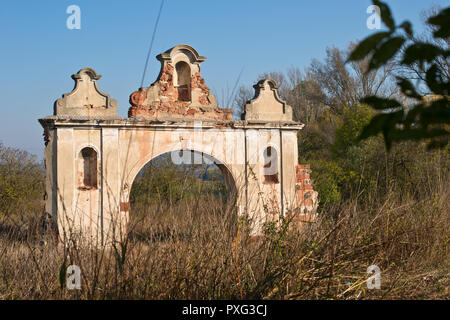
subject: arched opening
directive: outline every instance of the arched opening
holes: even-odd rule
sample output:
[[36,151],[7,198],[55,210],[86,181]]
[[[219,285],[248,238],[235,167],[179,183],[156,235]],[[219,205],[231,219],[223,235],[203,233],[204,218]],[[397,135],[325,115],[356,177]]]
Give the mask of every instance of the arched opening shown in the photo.
[[267,184],[278,184],[279,182],[278,171],[278,156],[276,148],[269,146],[264,151],[264,162],[263,169],[264,183]]
[[182,151],[183,164],[173,160],[171,152],[159,156],[153,159],[144,166],[137,175],[131,187],[129,221],[127,229],[132,239],[145,242],[165,241],[171,239],[183,239],[196,237],[200,234],[214,234],[218,231],[230,234],[235,233],[237,224],[236,199],[236,189],[234,180],[231,173],[226,166],[210,156],[196,151],[185,150],[176,152],[178,156]]
[[177,88],[178,96],[178,101],[191,101],[191,72],[190,67],[185,61],[180,61],[175,65],[176,72],[176,76],[175,87]]
[[90,190],[98,188],[98,169],[97,152],[93,148],[89,147],[84,147],[80,152],[78,159],[78,184],[80,190]]

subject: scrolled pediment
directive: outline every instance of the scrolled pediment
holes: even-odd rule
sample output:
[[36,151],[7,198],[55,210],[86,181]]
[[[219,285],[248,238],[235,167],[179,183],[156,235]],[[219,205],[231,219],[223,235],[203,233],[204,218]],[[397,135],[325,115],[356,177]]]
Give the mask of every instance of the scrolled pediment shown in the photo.
[[292,107],[288,105],[285,101],[280,98],[278,91],[279,86],[274,79],[269,78],[258,81],[254,86],[255,92],[254,98],[249,101],[246,105],[244,119],[247,120],[284,121],[292,121]]
[[109,115],[107,116],[117,115],[117,101],[113,99],[107,94],[102,92],[98,87],[97,82],[101,77],[93,68],[85,68],[70,77],[75,81],[74,89],[69,93],[65,94],[55,102],[55,115],[83,115],[91,116]]

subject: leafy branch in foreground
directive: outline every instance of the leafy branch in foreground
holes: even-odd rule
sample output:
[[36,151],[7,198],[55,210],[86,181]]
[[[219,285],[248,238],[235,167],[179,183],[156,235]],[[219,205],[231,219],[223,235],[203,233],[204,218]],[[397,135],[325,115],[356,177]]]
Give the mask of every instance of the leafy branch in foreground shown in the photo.
[[[369,57],[370,61],[367,72],[378,69],[385,65],[396,56],[400,56],[399,64],[403,67],[409,67],[413,66],[422,72],[425,76],[422,82],[413,84],[412,80],[405,77],[397,76],[397,84],[401,94],[415,102],[407,107],[395,99],[390,99],[373,96],[367,96],[361,99],[361,103],[367,104],[379,112],[363,130],[359,138],[364,139],[382,133],[387,149],[390,150],[393,142],[408,140],[420,140],[427,139],[429,148],[441,148],[447,145],[450,131],[449,86],[448,72],[449,52],[448,46],[450,34],[450,7],[441,10],[435,15],[429,18],[426,22],[433,28],[433,37],[436,41],[432,43],[415,39],[411,22],[405,21],[397,26],[387,5],[381,1],[373,0],[373,4],[379,7],[382,20],[389,30],[376,33],[361,41],[351,53],[347,62],[356,61]],[[436,46],[437,40],[444,40],[444,46]],[[420,88],[423,87],[427,94],[422,94]]]

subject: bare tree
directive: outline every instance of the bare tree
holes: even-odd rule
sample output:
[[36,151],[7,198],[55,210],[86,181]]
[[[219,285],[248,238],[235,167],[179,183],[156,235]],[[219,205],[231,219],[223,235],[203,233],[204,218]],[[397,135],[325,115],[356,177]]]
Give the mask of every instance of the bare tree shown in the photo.
[[[376,95],[389,97],[396,93],[391,79],[392,73],[392,64],[375,71],[367,72],[369,62],[369,58],[356,62],[346,63],[347,57],[356,44],[351,42],[348,49],[344,51],[336,48],[327,48],[326,57],[324,61],[313,60],[310,66],[303,73],[299,68],[291,66],[286,72],[273,71],[261,74],[258,79],[272,78],[279,84],[280,97],[293,107],[294,116],[295,120],[306,123],[316,120],[325,110],[329,109],[336,114],[341,114],[345,106],[357,106],[361,98],[368,95]],[[238,118],[243,111],[246,103],[253,95],[253,88],[246,86],[241,86],[233,101],[234,115]]]
[[391,80],[393,64],[390,64],[378,70],[367,72],[368,68],[369,58],[357,62],[353,62],[346,64],[347,57],[356,44],[351,42],[348,49],[344,51],[337,48],[327,48],[325,61],[321,62],[314,59],[308,69],[309,76],[316,81],[319,87],[322,88],[325,94],[322,103],[330,107],[336,113],[341,114],[345,105],[351,107],[358,105],[361,98],[367,95],[376,95],[388,97],[395,93],[393,84]]
[[280,87],[279,89],[280,97],[293,107],[294,119],[301,122],[310,122],[316,119],[326,106],[323,103],[325,96],[318,83],[307,73],[303,73],[299,68],[291,66],[285,73],[277,72],[273,72],[262,74],[259,78],[272,78],[276,80]]
[[[326,98],[318,83],[307,74],[302,73],[299,68],[291,67],[285,73],[276,71],[268,72],[261,74],[257,80],[271,78],[275,80],[279,86],[279,91],[280,97],[292,106],[295,120],[302,122],[310,122],[317,118],[326,106],[321,102]],[[250,86],[241,86],[233,102],[233,113],[236,118],[240,117],[244,110],[245,104],[253,97],[254,91]]]
[[244,108],[246,104],[253,96],[253,90],[250,86],[241,85],[238,90],[237,93],[233,99],[232,105],[233,111],[233,118],[236,119],[241,119],[241,117],[244,111]]

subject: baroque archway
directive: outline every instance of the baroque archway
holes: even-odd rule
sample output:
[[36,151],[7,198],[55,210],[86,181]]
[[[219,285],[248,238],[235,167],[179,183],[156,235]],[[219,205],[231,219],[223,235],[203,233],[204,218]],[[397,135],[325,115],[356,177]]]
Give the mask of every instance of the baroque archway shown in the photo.
[[[283,215],[297,208],[302,212],[313,211],[317,204],[317,194],[303,183],[309,179],[309,167],[298,166],[297,133],[304,125],[292,120],[292,108],[278,96],[278,84],[272,79],[261,80],[255,86],[255,97],[246,104],[242,120],[231,120],[231,109],[220,108],[200,73],[200,64],[207,59],[189,45],[179,45],[157,56],[162,65],[158,78],[154,83],[131,94],[128,118],[120,118],[117,114],[117,101],[99,90],[97,83],[101,76],[89,68],[83,69],[71,77],[75,80],[75,89],[55,102],[54,115],[39,120],[44,129],[46,145],[45,154],[47,192],[46,211],[57,218],[61,240],[66,240],[76,232],[101,244],[107,244],[120,239],[126,227],[130,208],[129,201],[130,189],[139,170],[152,159],[162,154],[179,150],[193,150],[218,160],[229,182],[236,194],[236,208],[239,215],[246,215],[252,223],[251,229],[254,234],[260,233],[265,222],[273,221],[274,213]],[[182,84],[189,92],[189,99],[180,99],[180,75]],[[83,194],[83,201],[79,201],[79,193]],[[81,190],[78,181],[83,183]]]

